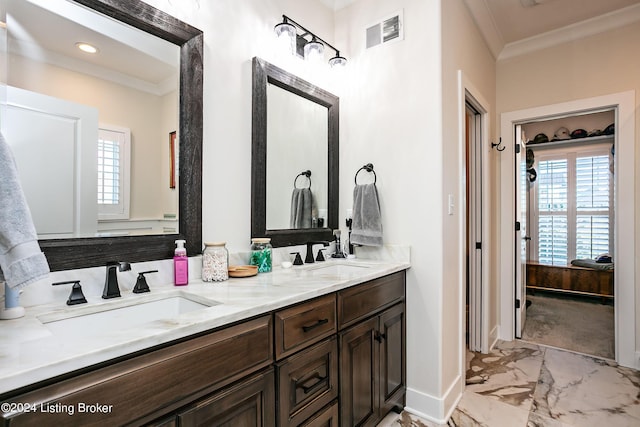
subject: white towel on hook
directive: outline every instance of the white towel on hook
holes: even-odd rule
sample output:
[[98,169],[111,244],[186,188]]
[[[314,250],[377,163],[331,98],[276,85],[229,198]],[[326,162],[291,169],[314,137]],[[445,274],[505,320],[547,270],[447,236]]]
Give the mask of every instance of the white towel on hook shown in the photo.
[[19,289],[49,274],[49,267],[47,261],[38,244],[36,230],[20,184],[14,158],[11,151],[2,134],[0,133],[0,269],[0,281],[5,280],[7,285],[13,289]]
[[353,196],[354,196],[352,216],[352,229],[350,239],[350,243],[366,246],[382,246],[383,240],[382,225],[380,207],[377,188],[374,182],[370,184],[358,185],[355,186]]

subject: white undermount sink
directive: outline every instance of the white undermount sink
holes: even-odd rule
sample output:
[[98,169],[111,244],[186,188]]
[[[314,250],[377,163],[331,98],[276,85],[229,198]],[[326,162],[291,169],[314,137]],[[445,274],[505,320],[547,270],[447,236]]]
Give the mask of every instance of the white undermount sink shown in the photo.
[[172,320],[183,314],[217,305],[218,302],[198,297],[172,294],[173,295],[161,295],[153,299],[142,302],[131,299],[116,301],[111,301],[94,306],[75,307],[63,312],[54,312],[41,315],[37,317],[54,335],[71,336],[92,336],[143,327],[147,323],[159,320]]
[[359,274],[365,273],[370,267],[369,265],[352,264],[348,263],[328,262],[327,264],[317,265],[308,268],[307,271],[310,273],[327,274],[340,276],[354,274],[354,273]]

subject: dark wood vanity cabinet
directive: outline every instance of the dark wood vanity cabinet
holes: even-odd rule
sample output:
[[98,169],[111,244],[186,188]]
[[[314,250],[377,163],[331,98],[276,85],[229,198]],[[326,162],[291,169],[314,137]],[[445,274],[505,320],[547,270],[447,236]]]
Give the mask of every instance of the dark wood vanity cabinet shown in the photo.
[[[405,385],[405,272],[402,271],[272,312],[268,314],[167,346],[27,391],[0,396],[0,402],[18,402],[54,408],[58,405],[76,410],[71,416],[65,411],[54,413],[40,410],[0,414],[0,426],[16,426],[141,425],[158,427],[191,426],[219,426],[344,427],[376,425],[390,410],[404,407]],[[111,405],[107,413],[79,412],[79,403]]]
[[403,409],[406,389],[406,326],[404,297],[405,293],[404,273],[385,277],[338,293],[338,305],[342,323],[350,326],[343,329],[339,334],[340,368],[340,418],[342,426],[374,426],[393,409]]
[[[48,385],[35,390],[7,398],[1,397],[0,401],[34,404],[37,410],[18,413],[0,413],[4,426],[29,426],[142,425],[160,417],[166,417],[154,425],[171,425],[171,414],[183,407],[241,380],[252,373],[273,366],[273,338],[272,315],[267,315],[181,342]],[[103,412],[83,411],[81,405],[92,405],[97,403],[102,405]]]

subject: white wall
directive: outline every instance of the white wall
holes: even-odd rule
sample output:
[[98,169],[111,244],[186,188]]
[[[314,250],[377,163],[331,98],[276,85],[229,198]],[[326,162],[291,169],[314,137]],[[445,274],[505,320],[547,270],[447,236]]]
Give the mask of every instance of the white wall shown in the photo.
[[[374,165],[380,197],[385,242],[410,244],[412,264],[407,276],[407,369],[408,383],[407,406],[418,412],[436,418],[442,418],[443,372],[443,328],[443,311],[450,309],[443,304],[444,281],[443,226],[443,159],[440,48],[440,2],[416,0],[361,0],[336,13],[336,44],[347,47],[345,54],[349,60],[344,91],[341,98],[340,217],[342,222],[347,208],[352,207],[352,194],[354,175],[361,166],[370,162]],[[404,10],[404,41],[375,47],[368,50],[364,48],[364,28],[400,10]]]
[[[443,218],[443,250],[445,267],[443,273],[443,300],[442,387],[441,393],[445,401],[445,414],[452,410],[460,393],[464,390],[465,377],[464,364],[466,347],[461,333],[464,329],[465,313],[464,288],[467,282],[463,267],[466,261],[465,242],[466,235],[462,234],[465,217],[464,207],[465,169],[465,150],[461,144],[464,140],[464,123],[459,110],[461,96],[458,75],[460,69],[469,87],[467,87],[487,111],[486,135],[490,138],[478,154],[483,157],[485,173],[485,188],[490,189],[497,178],[494,172],[499,158],[496,151],[490,149],[490,142],[495,140],[495,131],[492,121],[495,116],[495,60],[483,40],[462,0],[442,0],[442,70],[443,98],[442,102],[443,188],[441,207]],[[487,334],[495,328],[498,322],[496,264],[492,255],[496,250],[492,236],[497,228],[495,216],[483,215],[485,230],[482,241],[484,256],[491,271],[485,277],[485,285],[489,294],[485,330]],[[489,211],[496,205],[496,195],[491,192],[484,192],[482,198]],[[451,194],[456,202],[453,215],[447,215],[447,196]]]

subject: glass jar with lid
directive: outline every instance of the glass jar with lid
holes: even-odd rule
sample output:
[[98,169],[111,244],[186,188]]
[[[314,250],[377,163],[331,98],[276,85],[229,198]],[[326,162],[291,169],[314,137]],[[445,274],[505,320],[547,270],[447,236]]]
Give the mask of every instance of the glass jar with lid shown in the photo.
[[226,248],[226,242],[213,242],[209,243],[205,243],[205,247],[202,256],[202,280],[206,282],[219,281],[223,281],[228,279],[228,251]]
[[258,266],[258,273],[269,272],[272,270],[272,246],[270,242],[271,238],[252,238],[250,261],[250,265],[254,265]]

